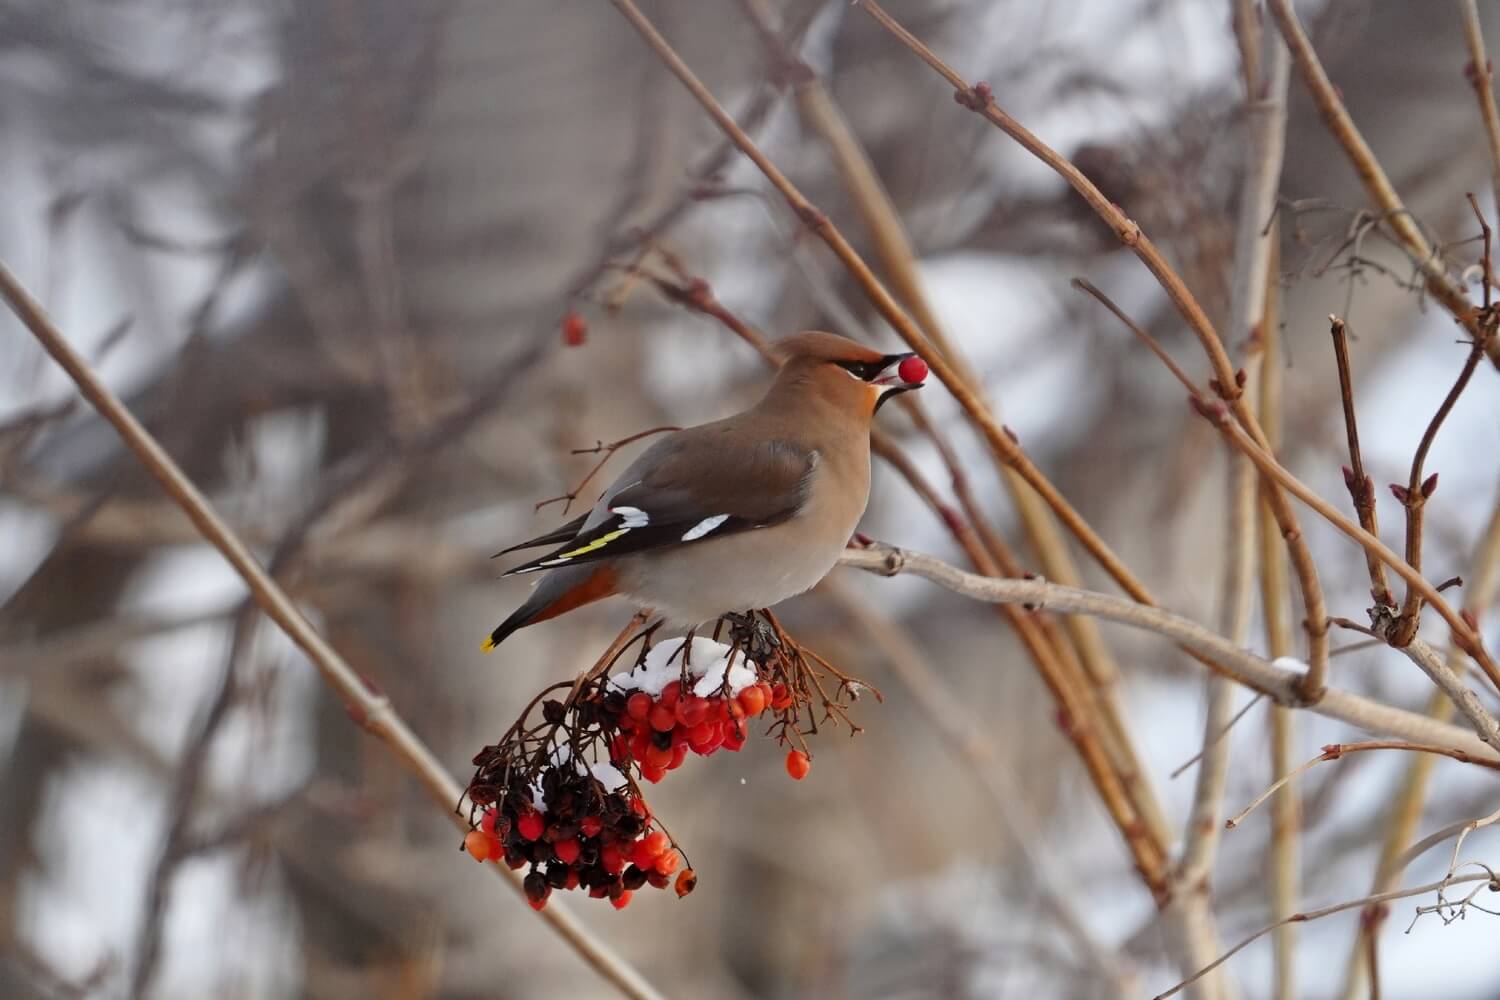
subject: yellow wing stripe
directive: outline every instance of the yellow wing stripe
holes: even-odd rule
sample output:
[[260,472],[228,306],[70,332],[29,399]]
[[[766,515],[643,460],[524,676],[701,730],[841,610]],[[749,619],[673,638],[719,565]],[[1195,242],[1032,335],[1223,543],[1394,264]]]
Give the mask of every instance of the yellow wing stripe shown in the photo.
[[630,528],[621,528],[606,533],[578,548],[560,554],[541,565],[550,565],[569,560],[589,552],[597,550],[629,532]]

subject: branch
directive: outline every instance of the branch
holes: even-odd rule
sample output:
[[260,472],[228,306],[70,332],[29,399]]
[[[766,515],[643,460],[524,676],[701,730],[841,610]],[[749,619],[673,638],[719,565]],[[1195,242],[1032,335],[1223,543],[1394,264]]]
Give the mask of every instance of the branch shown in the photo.
[[1160,608],[1141,605],[1124,598],[1027,579],[993,579],[967,573],[932,556],[884,545],[864,550],[845,550],[840,562],[887,577],[909,572],[956,593],[983,602],[1030,605],[1035,609],[1085,614],[1161,635],[1206,656],[1233,679],[1283,705],[1308,708],[1317,714],[1349,723],[1373,733],[1414,742],[1451,746],[1486,760],[1500,760],[1500,753],[1477,738],[1471,731],[1330,687],[1327,697],[1313,706],[1303,706],[1296,691],[1303,673],[1270,662],[1198,624]]
[[1494,770],[1500,771],[1500,761],[1478,758],[1464,752],[1446,747],[1420,744],[1404,741],[1372,741],[1359,743],[1326,744],[1321,754],[1279,778],[1258,795],[1240,812],[1225,823],[1225,829],[1234,829],[1255,809],[1279,789],[1320,762],[1340,760],[1345,754],[1392,749],[1442,756]]
[[[988,83],[970,84],[872,0],[863,0],[861,6],[878,22],[954,87],[957,102],[994,124],[1066,180],[1154,276],[1199,341],[1214,372],[1209,388],[1230,408],[1251,439],[1264,448],[1266,439],[1243,393],[1244,372],[1234,370],[1223,342],[1185,282],[1137,224],[1112,202],[1071,162],[1056,152],[995,104]],[[1292,508],[1278,487],[1269,483],[1265,494],[1279,525],[1299,578],[1306,611],[1304,623],[1309,645],[1309,670],[1303,682],[1303,697],[1310,702],[1320,697],[1326,676],[1328,653],[1327,618],[1316,566]],[[1279,176],[1279,143],[1270,143],[1258,169],[1270,176]],[[1263,194],[1269,185],[1261,177],[1253,188]]]
[[[245,582],[257,604],[310,659],[324,680],[367,727],[417,779],[458,830],[468,830],[468,823],[453,807],[462,799],[462,789],[384,697],[370,692],[357,674],[309,622],[158,443],[68,344],[66,339],[5,266],[0,263],[0,293],[31,332],[174,501],[179,504],[206,540],[213,544]],[[655,1000],[661,995],[635,970],[562,907],[551,906],[541,915],[590,966],[628,997]],[[510,870],[497,867],[520,894],[521,884]]]
[[1493,91],[1493,67],[1487,55],[1483,38],[1476,0],[1458,0],[1470,59],[1464,71],[1475,92],[1485,129],[1491,157],[1492,187],[1497,205],[1500,205],[1500,119]]
[[[1373,537],[1379,536],[1373,479],[1366,474],[1359,442],[1352,376],[1349,358],[1347,328],[1343,319],[1330,315],[1330,332],[1333,342],[1340,387],[1340,395],[1351,465],[1345,471],[1345,482],[1361,527]],[[1366,551],[1365,556],[1371,587],[1371,596],[1377,605],[1394,608],[1395,602],[1386,575],[1384,564],[1372,553]]]
[[[1472,305],[1463,291],[1447,274],[1437,254],[1404,204],[1358,129],[1321,63],[1292,7],[1290,0],[1268,0],[1269,9],[1292,54],[1293,60],[1328,130],[1343,149],[1361,180],[1369,197],[1382,212],[1387,223],[1425,278],[1427,291],[1476,337],[1480,334]],[[1493,363],[1500,367],[1500,342],[1492,340],[1486,349]]]
[[1491,874],[1486,873],[1451,877],[1420,886],[1362,897],[1318,909],[1298,913],[1267,925],[1248,936],[1196,974],[1153,998],[1153,1000],[1161,1000],[1174,995],[1193,983],[1275,928],[1289,922],[1306,922],[1367,905],[1379,904],[1441,890],[1455,883],[1491,882]]

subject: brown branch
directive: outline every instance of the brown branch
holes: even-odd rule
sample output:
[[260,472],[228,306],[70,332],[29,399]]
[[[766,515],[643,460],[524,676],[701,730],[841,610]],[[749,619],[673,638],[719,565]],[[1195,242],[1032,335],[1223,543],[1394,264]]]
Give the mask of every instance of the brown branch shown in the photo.
[[[1378,537],[1379,533],[1373,479],[1365,473],[1359,441],[1345,321],[1330,315],[1330,329],[1338,372],[1341,400],[1351,465],[1345,471],[1345,481],[1361,527],[1371,535]],[[1367,551],[1365,555],[1371,586],[1371,595],[1377,605],[1394,608],[1395,600],[1390,589],[1383,562]]]
[[[112,425],[127,446],[241,577],[259,606],[311,660],[324,680],[362,722],[418,780],[459,831],[469,829],[466,820],[451,808],[462,796],[461,786],[447,773],[428,747],[415,735],[385,697],[371,692],[352,668],[312,625],[152,436],[70,346],[66,339],[5,266],[0,264],[0,295],[100,414]],[[641,975],[563,908],[554,906],[543,911],[544,918],[591,967],[627,996],[653,999],[661,996]],[[511,871],[496,866],[520,895],[521,884]]]
[[1375,894],[1317,909],[1297,913],[1269,924],[1249,935],[1219,957],[1213,963],[1166,991],[1156,995],[1152,1000],[1166,1000],[1221,965],[1242,950],[1283,924],[1291,922],[1307,922],[1359,907],[1380,904],[1437,891],[1456,883],[1489,882],[1493,877],[1487,872],[1482,874],[1474,874],[1447,878],[1423,885],[1384,893]]
[[1491,159],[1492,189],[1498,206],[1500,204],[1500,114],[1497,109],[1493,88],[1494,73],[1493,66],[1486,52],[1476,0],[1460,0],[1459,4],[1470,59],[1463,71],[1475,92],[1488,143]]
[[[1485,352],[1486,344],[1494,338],[1500,315],[1491,306],[1493,282],[1490,227],[1483,217],[1473,195],[1469,193],[1468,200],[1480,226],[1483,243],[1482,267],[1483,283],[1483,306],[1478,310],[1477,327],[1468,356],[1457,378],[1424,431],[1413,459],[1407,487],[1396,493],[1406,511],[1405,558],[1416,569],[1421,569],[1425,504],[1435,490],[1438,482],[1437,473],[1424,479],[1424,463],[1439,430],[1459,398],[1467,387]],[[1393,646],[1404,647],[1415,637],[1420,624],[1422,597],[1414,588],[1408,587],[1400,616],[1391,630],[1390,641]]]
[[[1268,0],[1269,9],[1290,49],[1294,62],[1328,130],[1343,149],[1363,184],[1370,198],[1384,215],[1386,222],[1424,277],[1426,290],[1476,339],[1480,333],[1472,305],[1464,292],[1448,275],[1437,254],[1404,204],[1358,129],[1321,63],[1292,7],[1290,0]],[[1500,341],[1491,340],[1486,348],[1493,363],[1500,367]]]
[[863,550],[845,549],[839,561],[879,575],[892,576],[907,573],[921,577],[955,593],[978,601],[1031,605],[1034,609],[1079,613],[1155,633],[1202,654],[1201,661],[1281,705],[1305,707],[1319,715],[1340,720],[1381,735],[1424,743],[1452,746],[1479,757],[1500,760],[1500,753],[1465,728],[1438,723],[1424,716],[1331,688],[1327,698],[1313,705],[1302,706],[1297,693],[1301,672],[1277,666],[1206,628],[1174,613],[1115,596],[1028,579],[996,579],[969,573],[933,557],[908,550],[882,545]]
[[[1186,284],[1138,225],[1107,197],[1069,160],[1056,152],[996,105],[987,83],[971,85],[872,0],[863,0],[861,6],[878,22],[954,87],[956,101],[995,125],[1066,180],[1154,276],[1198,340],[1215,372],[1208,385],[1229,407],[1254,442],[1264,447],[1265,438],[1243,394],[1243,373],[1234,369],[1220,337]],[[1326,614],[1316,565],[1290,505],[1275,484],[1268,484],[1266,494],[1296,569],[1306,609],[1304,626],[1309,642],[1309,670],[1304,679],[1303,698],[1317,700],[1326,681],[1328,653]]]
[[1319,755],[1279,778],[1258,795],[1238,814],[1225,823],[1227,829],[1234,829],[1257,807],[1284,785],[1321,762],[1337,760],[1348,754],[1378,750],[1401,750],[1441,756],[1493,770],[1500,771],[1500,761],[1478,757],[1460,750],[1447,747],[1403,741],[1391,741],[1387,740],[1325,745]]
[[[1269,907],[1273,918],[1285,918],[1295,912],[1300,887],[1302,807],[1300,798],[1292,788],[1285,788],[1273,798],[1267,857]],[[1273,661],[1292,655],[1293,641],[1291,632],[1286,557],[1273,516],[1263,498],[1257,513],[1262,618],[1264,623],[1267,654]],[[1279,452],[1282,440],[1282,371],[1281,338],[1277,335],[1279,303],[1276,282],[1268,282],[1266,312],[1262,324],[1259,416],[1272,454]],[[1298,719],[1290,709],[1273,703],[1268,712],[1272,777],[1279,778],[1292,769]],[[1287,923],[1273,933],[1275,1000],[1294,1000],[1297,996],[1297,928]],[[1276,239],[1280,226],[1273,220],[1268,232]],[[1330,652],[1330,658],[1349,649]]]
[[1293,495],[1366,550],[1374,553],[1399,576],[1417,589],[1427,604],[1434,608],[1452,629],[1455,642],[1474,659],[1496,687],[1500,690],[1500,669],[1485,648],[1477,628],[1449,605],[1431,583],[1382,542],[1351,521],[1252,442],[1221,408],[1206,406],[1199,412],[1254,461],[1264,474],[1274,479]]

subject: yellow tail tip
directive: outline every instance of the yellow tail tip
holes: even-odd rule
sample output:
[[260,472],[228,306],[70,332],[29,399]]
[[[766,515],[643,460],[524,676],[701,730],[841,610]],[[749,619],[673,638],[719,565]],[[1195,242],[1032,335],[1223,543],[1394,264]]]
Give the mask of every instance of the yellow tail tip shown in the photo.
[[497,644],[492,637],[487,637],[481,645],[481,651],[487,653],[491,652],[496,648]]

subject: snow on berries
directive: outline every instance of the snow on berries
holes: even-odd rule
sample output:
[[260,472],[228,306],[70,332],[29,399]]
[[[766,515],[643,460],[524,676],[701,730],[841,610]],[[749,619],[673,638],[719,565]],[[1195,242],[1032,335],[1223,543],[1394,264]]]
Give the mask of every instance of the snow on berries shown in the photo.
[[805,738],[829,723],[844,722],[853,733],[860,730],[847,715],[848,704],[869,688],[792,641],[767,612],[762,616],[727,616],[728,644],[715,638],[669,639],[651,646],[643,639],[629,670],[612,672],[624,652],[579,682],[556,683],[539,694],[497,744],[486,747],[473,759],[477,769],[468,789],[471,829],[461,845],[472,858],[527,870],[522,883],[529,904],[542,910],[554,891],[582,890],[623,910],[640,888],[673,889],[679,898],[694,890],[698,877],[682,849],[653,816],[636,779],[655,785],[694,756],[709,757],[721,750],[738,752],[756,731],[790,747],[785,766],[790,777],[801,781],[811,769]]

